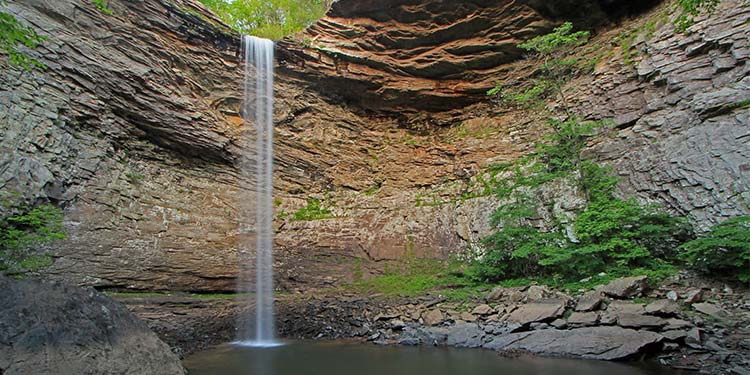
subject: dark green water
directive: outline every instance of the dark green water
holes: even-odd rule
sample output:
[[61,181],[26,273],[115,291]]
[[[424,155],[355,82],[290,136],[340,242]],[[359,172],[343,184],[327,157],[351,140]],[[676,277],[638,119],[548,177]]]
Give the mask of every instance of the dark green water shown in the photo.
[[281,347],[261,349],[226,345],[192,355],[183,362],[190,375],[220,374],[225,375],[418,375],[532,375],[561,375],[565,374],[590,375],[677,374],[666,368],[653,366],[649,367],[622,363],[560,359],[530,358],[506,359],[490,351],[471,349],[457,349],[426,347],[405,347],[401,346],[385,347],[369,344],[341,342],[295,342]]

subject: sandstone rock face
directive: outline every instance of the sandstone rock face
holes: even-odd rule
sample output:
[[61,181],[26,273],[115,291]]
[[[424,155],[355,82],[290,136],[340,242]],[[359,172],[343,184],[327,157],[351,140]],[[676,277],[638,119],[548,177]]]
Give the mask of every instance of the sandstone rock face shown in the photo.
[[178,357],[141,321],[120,304],[94,290],[35,281],[17,281],[0,276],[0,361],[0,371],[4,374],[115,374],[135,373],[144,374],[181,374],[185,373]]
[[[527,154],[545,131],[543,116],[503,109],[483,94],[498,81],[525,81],[536,69],[514,46],[520,41],[546,32],[567,18],[592,28],[613,18],[597,1],[494,1],[476,5],[427,0],[393,0],[364,4],[355,0],[339,0],[326,18],[307,31],[278,43],[276,130],[276,284],[288,289],[325,287],[351,280],[355,268],[365,277],[380,274],[384,263],[406,257],[440,258],[482,250],[481,240],[493,231],[489,217],[499,203],[486,188],[491,163],[512,161]],[[93,286],[142,289],[234,290],[239,237],[237,207],[247,193],[236,163],[243,151],[240,82],[239,40],[195,0],[110,1],[114,16],[105,15],[89,2],[32,0],[8,3],[6,9],[50,39],[32,53],[50,69],[25,72],[3,65],[0,76],[0,187],[19,192],[26,202],[51,201],[64,205],[69,239],[56,245],[50,276]],[[737,0],[726,0],[715,15],[697,23],[691,37],[673,33],[669,23],[660,23],[652,35],[637,38],[631,64],[623,64],[622,52],[610,42],[623,30],[602,28],[590,44],[613,53],[603,55],[592,76],[575,78],[566,89],[571,100],[588,119],[614,118],[619,125],[594,141],[586,152],[613,167],[622,177],[620,190],[689,217],[701,229],[726,217],[747,213],[749,148],[747,99],[747,8]],[[294,221],[291,214],[305,206],[309,198],[320,198],[335,218],[313,221]],[[574,186],[554,188],[565,203],[549,214],[565,217],[583,202]],[[587,14],[589,24],[576,19],[575,14]],[[638,19],[658,18],[657,10]]]
[[[403,116],[412,117],[416,111],[440,112],[452,110],[485,100],[486,89],[495,85],[497,76],[503,75],[508,63],[518,60],[524,53],[515,46],[531,36],[548,32],[555,24],[553,20],[561,18],[573,19],[584,27],[592,27],[608,21],[609,17],[597,1],[561,1],[552,6],[544,2],[506,0],[485,2],[480,4],[447,2],[434,0],[412,1],[390,0],[364,4],[357,1],[336,1],[325,18],[298,36],[280,42],[282,73],[314,84],[317,89],[355,103],[369,110],[397,112]],[[446,116],[439,116],[449,122],[455,121]]]

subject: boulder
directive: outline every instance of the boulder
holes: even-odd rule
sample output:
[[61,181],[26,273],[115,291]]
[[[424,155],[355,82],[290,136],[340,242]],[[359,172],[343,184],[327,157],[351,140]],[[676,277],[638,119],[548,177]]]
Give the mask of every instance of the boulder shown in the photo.
[[535,301],[544,299],[552,296],[552,292],[548,287],[544,286],[533,285],[528,288],[526,292],[527,297],[529,301]]
[[449,328],[446,343],[448,346],[472,348],[476,348],[482,346],[483,342],[484,332],[477,324],[471,323],[458,323]]
[[596,291],[591,291],[584,294],[579,298],[577,303],[575,307],[575,311],[583,312],[592,311],[597,309],[602,305],[603,299],[600,292]]
[[645,306],[645,313],[650,315],[665,316],[675,316],[680,310],[680,305],[677,303],[670,300],[657,300]]
[[645,313],[644,305],[625,301],[614,301],[609,304],[606,310],[611,313],[616,315],[624,313],[635,314],[641,314]]
[[473,322],[477,320],[477,317],[471,313],[467,312],[462,312],[460,315],[460,319],[467,322]]
[[685,298],[685,302],[689,304],[697,303],[702,301],[703,297],[703,290],[701,289],[691,289],[686,293]]
[[673,330],[691,328],[693,327],[693,324],[687,321],[680,319],[673,318],[667,320],[667,326],[664,327],[664,330]]
[[563,329],[567,328],[567,321],[563,319],[558,318],[550,323],[551,326],[557,329]]
[[626,277],[617,279],[612,281],[608,284],[606,286],[600,287],[601,292],[614,298],[620,298],[622,299],[634,297],[640,295],[647,287],[647,276],[636,276],[634,277]]
[[676,302],[679,298],[679,295],[674,291],[670,291],[666,294],[666,298],[670,301]]
[[703,336],[703,331],[698,328],[694,328],[689,330],[686,335],[684,339],[685,340],[685,344],[692,348],[702,348]]
[[508,316],[507,320],[524,325],[535,322],[550,321],[561,316],[565,310],[566,300],[560,299],[548,299],[522,305]]
[[442,323],[445,319],[443,312],[438,309],[432,309],[422,314],[422,318],[425,325],[429,326],[433,326]]
[[532,323],[529,325],[529,329],[532,330],[539,330],[550,329],[551,327],[549,324],[541,322],[535,322],[537,323]]
[[572,327],[581,327],[592,326],[596,325],[599,321],[599,314],[595,312],[575,312],[570,315],[567,320],[567,324]]
[[510,350],[522,350],[541,355],[559,357],[570,357],[603,360],[615,360],[628,358],[642,352],[659,343],[663,340],[662,336],[653,332],[632,330],[619,327],[588,327],[569,330],[558,330],[550,329],[538,331],[515,333],[496,338],[483,346],[488,349],[505,351]]
[[713,304],[709,303],[697,303],[692,305],[695,310],[701,313],[711,316],[715,318],[722,318],[727,316],[729,314],[725,310]]
[[505,321],[503,322],[495,322],[489,323],[484,326],[484,331],[489,334],[496,335],[503,335],[514,332],[523,327],[520,324],[512,322]]
[[0,275],[0,373],[9,374],[185,374],[184,370],[177,355],[148,328],[146,324],[134,316],[120,303],[115,301],[91,288],[81,288],[59,283],[51,283],[32,280],[12,280]]
[[397,313],[381,313],[376,315],[373,319],[375,321],[381,321],[381,320],[385,321],[398,318],[402,315],[401,314],[396,312]]
[[471,313],[477,315],[489,315],[493,313],[494,309],[490,306],[486,304],[482,304],[477,306],[473,309]]
[[669,331],[664,331],[659,333],[663,336],[668,340],[673,341],[677,341],[682,340],[686,338],[688,334],[688,331],[684,330],[667,330]]
[[406,327],[401,335],[398,339],[397,342],[403,345],[427,345],[436,346],[445,345],[446,342],[449,335],[449,329],[442,327],[418,327],[416,328]]
[[500,287],[494,287],[485,297],[485,299],[489,302],[496,302],[501,300],[505,293],[506,288]]
[[401,317],[401,314],[397,313],[381,313],[372,318],[374,321],[387,320],[395,319]]

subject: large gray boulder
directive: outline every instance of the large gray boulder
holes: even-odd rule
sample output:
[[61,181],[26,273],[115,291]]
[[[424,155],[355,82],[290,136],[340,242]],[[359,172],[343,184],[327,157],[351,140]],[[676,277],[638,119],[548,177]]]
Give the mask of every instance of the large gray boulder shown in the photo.
[[605,286],[599,288],[601,292],[613,298],[628,298],[640,295],[648,286],[648,280],[647,276],[637,276],[633,277],[625,277],[613,280]]
[[141,321],[134,316],[121,304],[90,288],[80,288],[63,284],[28,280],[21,281],[9,279],[0,275],[0,373],[5,375],[28,374],[185,374],[178,357]]
[[663,336],[653,332],[639,331],[617,327],[591,327],[568,330],[546,330],[516,333],[498,337],[484,345],[485,348],[495,350],[523,350],[540,355],[560,357],[571,357],[602,360],[615,360],[630,357],[647,349],[651,346],[658,344],[663,340]]

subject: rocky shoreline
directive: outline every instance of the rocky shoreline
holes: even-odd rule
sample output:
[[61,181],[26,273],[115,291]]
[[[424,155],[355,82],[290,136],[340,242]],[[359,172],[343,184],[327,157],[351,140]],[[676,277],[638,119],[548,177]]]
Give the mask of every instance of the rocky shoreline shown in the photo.
[[[645,277],[619,279],[597,289],[574,297],[543,286],[495,288],[481,300],[469,302],[451,302],[438,295],[419,297],[360,296],[338,292],[321,295],[287,295],[279,297],[277,322],[281,337],[296,339],[357,339],[383,345],[431,345],[491,349],[503,354],[523,352],[543,356],[609,360],[652,360],[664,366],[713,374],[747,374],[750,367],[750,293],[744,288],[735,290],[721,284],[709,284],[686,277],[677,277],[657,288],[649,289]],[[180,297],[166,298],[127,298],[122,301],[182,356],[234,339],[235,316],[243,310],[234,300],[189,299]]]

